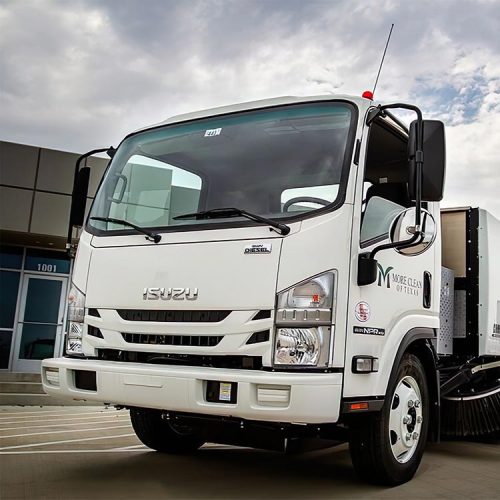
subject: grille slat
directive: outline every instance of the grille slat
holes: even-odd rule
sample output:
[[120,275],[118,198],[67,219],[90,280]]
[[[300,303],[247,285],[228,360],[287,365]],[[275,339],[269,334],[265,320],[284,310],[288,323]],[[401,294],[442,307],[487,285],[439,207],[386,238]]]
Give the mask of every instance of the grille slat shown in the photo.
[[126,333],[122,333],[123,339],[128,343],[142,344],[165,345],[200,347],[213,347],[219,344],[223,337],[223,336],[180,335],[148,334]]
[[270,335],[270,331],[268,330],[264,330],[266,331],[261,331],[253,333],[251,337],[247,340],[246,344],[248,345],[251,344],[255,344],[269,341]]
[[172,322],[222,322],[232,311],[216,310],[145,310],[123,309],[118,309],[117,312],[122,319],[129,321]]
[[262,358],[257,356],[221,355],[202,355],[188,354],[156,353],[128,351],[108,349],[98,349],[98,358],[103,360],[116,361],[139,363],[148,363],[187,366],[196,366],[222,368],[256,370],[262,370]]
[[87,333],[91,336],[103,339],[104,338],[102,333],[99,328],[95,327],[91,325],[88,325]]

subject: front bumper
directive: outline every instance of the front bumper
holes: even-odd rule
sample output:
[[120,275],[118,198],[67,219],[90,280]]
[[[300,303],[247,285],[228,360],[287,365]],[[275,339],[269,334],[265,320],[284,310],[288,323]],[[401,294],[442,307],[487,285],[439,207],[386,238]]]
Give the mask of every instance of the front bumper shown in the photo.
[[[53,396],[123,405],[211,415],[237,417],[252,420],[297,423],[336,423],[339,417],[342,388],[342,373],[284,373],[197,367],[158,365],[66,358],[53,358],[42,361],[42,379],[44,390]],[[206,381],[236,382],[238,387],[236,404],[214,403],[206,401]],[[97,391],[78,389],[75,384],[75,370],[95,371],[97,375]],[[59,369],[58,386],[54,381],[54,373],[47,379],[47,368]]]

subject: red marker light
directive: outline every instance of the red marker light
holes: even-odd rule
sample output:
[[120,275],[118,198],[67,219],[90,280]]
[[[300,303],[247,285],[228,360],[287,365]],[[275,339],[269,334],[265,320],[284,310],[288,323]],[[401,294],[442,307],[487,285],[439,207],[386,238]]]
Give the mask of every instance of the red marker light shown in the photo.
[[349,406],[350,410],[353,411],[363,410],[367,410],[369,409],[369,405],[368,402],[361,402],[357,403],[351,403]]
[[372,100],[374,99],[374,93],[368,90],[363,92],[362,97],[367,99]]
[[319,296],[318,294],[314,294],[312,297],[312,302],[315,303],[319,303]]

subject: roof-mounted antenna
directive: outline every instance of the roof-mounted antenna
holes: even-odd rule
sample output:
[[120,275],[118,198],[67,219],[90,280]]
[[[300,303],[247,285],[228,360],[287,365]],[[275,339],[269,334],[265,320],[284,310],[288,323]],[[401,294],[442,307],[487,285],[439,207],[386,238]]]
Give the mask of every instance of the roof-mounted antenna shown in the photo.
[[375,92],[383,65],[385,57],[392,33],[394,25],[392,22],[391,26],[386,43],[382,57],[379,67],[374,86],[372,91],[366,90],[368,91],[363,92],[362,97],[370,100],[373,101]]
[[392,23],[391,26],[386,43],[382,57],[378,71],[374,85],[372,93],[374,95],[376,89],[383,64],[392,33],[394,27],[394,23]]

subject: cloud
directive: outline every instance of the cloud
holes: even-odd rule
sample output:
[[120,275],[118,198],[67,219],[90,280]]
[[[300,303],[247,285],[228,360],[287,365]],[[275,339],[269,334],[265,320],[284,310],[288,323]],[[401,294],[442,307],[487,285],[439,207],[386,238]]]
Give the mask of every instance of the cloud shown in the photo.
[[178,113],[225,104],[281,95],[302,95],[332,93],[359,93],[372,86],[391,21],[396,24],[377,92],[381,101],[406,100],[419,104],[427,116],[444,120],[447,126],[448,154],[447,203],[485,205],[500,215],[495,186],[498,175],[499,126],[500,88],[500,5],[494,1],[440,1],[399,2],[390,0],[368,1],[234,0],[144,1],[80,0],[72,1],[36,0],[0,2],[0,104],[2,111],[0,134],[2,139],[77,151],[119,142],[126,133]]

